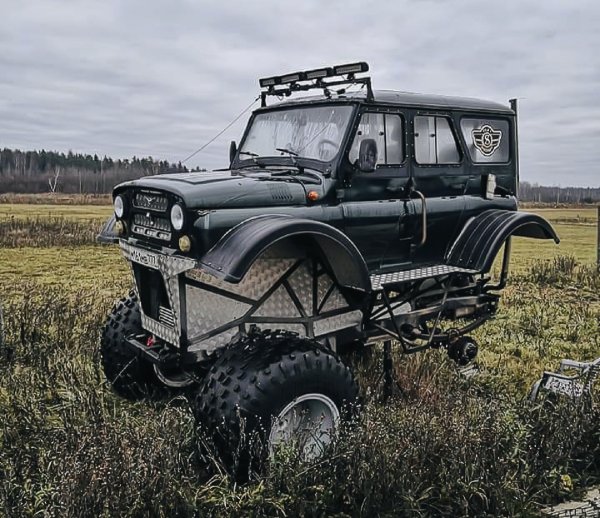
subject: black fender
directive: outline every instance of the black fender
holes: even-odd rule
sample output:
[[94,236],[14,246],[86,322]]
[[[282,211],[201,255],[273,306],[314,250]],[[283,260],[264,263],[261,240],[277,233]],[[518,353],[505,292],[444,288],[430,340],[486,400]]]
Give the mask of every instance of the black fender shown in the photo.
[[99,243],[106,244],[114,244],[118,242],[118,237],[115,232],[115,228],[116,218],[114,214],[109,218],[98,235],[97,234],[96,239]]
[[313,251],[319,253],[327,263],[337,282],[344,287],[358,289],[367,292],[371,290],[371,285],[367,266],[360,252],[352,241],[339,230],[325,223],[313,220],[296,218],[288,215],[265,215],[249,219],[239,224],[226,233],[200,260],[201,267],[217,277],[231,283],[239,283],[257,258],[271,246],[285,239],[304,239],[306,244]]
[[449,251],[446,260],[447,264],[463,268],[471,269],[484,273],[490,270],[497,254],[506,240],[511,236],[518,236],[539,239],[552,239],[558,244],[560,240],[555,231],[547,220],[538,215],[526,212],[492,209],[483,212],[467,221],[461,232]]

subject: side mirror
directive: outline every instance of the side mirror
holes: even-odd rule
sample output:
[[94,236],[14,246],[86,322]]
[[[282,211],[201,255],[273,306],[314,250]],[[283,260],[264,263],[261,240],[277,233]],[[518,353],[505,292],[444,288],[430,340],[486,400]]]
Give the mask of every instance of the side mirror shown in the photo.
[[235,139],[230,142],[229,153],[230,166],[232,164],[234,159],[237,152],[237,147]]
[[368,173],[375,171],[377,163],[378,155],[377,145],[375,139],[365,139],[361,141],[359,149],[358,166],[360,171]]

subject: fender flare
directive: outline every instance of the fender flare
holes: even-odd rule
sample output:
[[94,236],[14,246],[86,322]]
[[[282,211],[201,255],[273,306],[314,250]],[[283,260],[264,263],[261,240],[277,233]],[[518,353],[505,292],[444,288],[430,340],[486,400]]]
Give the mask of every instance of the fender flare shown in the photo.
[[512,236],[518,236],[539,239],[552,239],[558,244],[560,239],[548,221],[538,215],[526,212],[492,209],[483,212],[467,221],[446,257],[447,264],[463,268],[471,269],[484,273],[490,270],[497,254],[507,239]]
[[239,283],[258,257],[273,245],[285,239],[307,239],[313,250],[320,252],[322,257],[328,264],[338,283],[343,287],[358,289],[368,293],[371,289],[371,285],[367,266],[360,252],[352,241],[339,230],[328,224],[314,220],[296,218],[288,215],[276,215],[259,216],[248,219],[229,230],[199,261],[200,266],[216,277],[231,283]]

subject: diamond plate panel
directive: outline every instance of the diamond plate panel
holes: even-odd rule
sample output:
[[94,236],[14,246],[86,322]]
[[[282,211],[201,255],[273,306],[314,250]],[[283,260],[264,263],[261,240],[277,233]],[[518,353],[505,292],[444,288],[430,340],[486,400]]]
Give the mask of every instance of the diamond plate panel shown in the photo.
[[317,293],[318,305],[322,303],[325,296],[333,281],[331,279],[327,274],[324,274],[320,276],[319,275],[317,287],[318,295]]
[[348,304],[347,302],[339,290],[336,287],[331,293],[328,298],[322,310],[324,312],[342,308],[347,306]]
[[188,335],[190,341],[199,336],[228,323],[241,317],[250,309],[250,305],[189,285],[186,285],[186,294]]
[[305,262],[289,277],[289,283],[292,289],[300,301],[306,313],[310,315],[313,311],[313,304],[312,300],[313,294],[313,281],[311,268],[309,262]]
[[454,273],[460,273],[473,274],[478,273],[474,270],[466,269],[458,267],[446,265],[437,265],[429,267],[407,270],[371,276],[372,290],[379,290],[388,285],[417,280],[437,277]]
[[255,262],[241,282],[235,285],[216,278],[202,269],[194,269],[187,272],[186,276],[197,281],[252,299],[257,300],[286,272],[295,264],[295,260],[291,259],[260,258]]
[[314,322],[314,332],[315,336],[319,336],[358,325],[362,322],[362,312],[359,310],[355,310],[338,316],[330,317]]
[[161,338],[171,344],[179,347],[179,339],[180,337],[179,328],[176,329],[170,326],[167,326],[147,316],[142,311],[141,315],[142,327],[147,331]]
[[293,301],[284,286],[280,286],[260,307],[252,316],[269,317],[301,317],[299,312]]

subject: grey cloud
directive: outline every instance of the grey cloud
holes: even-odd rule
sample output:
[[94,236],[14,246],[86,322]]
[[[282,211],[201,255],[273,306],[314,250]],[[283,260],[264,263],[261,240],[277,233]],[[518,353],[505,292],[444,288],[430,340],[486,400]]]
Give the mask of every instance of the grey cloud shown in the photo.
[[[360,59],[369,60],[375,87],[486,98],[503,102],[512,96],[521,98],[520,125],[522,178],[536,183],[600,185],[597,163],[600,159],[600,60],[596,50],[600,48],[600,4],[593,2],[534,1],[482,2],[475,0],[441,1],[393,0],[367,4],[362,1],[245,2],[145,1],[0,1],[3,18],[0,47],[0,146],[73,150],[118,156],[150,155],[175,161],[182,159],[211,138],[258,95],[257,77]],[[188,164],[219,168],[226,163],[228,140],[241,136],[243,121]]]

